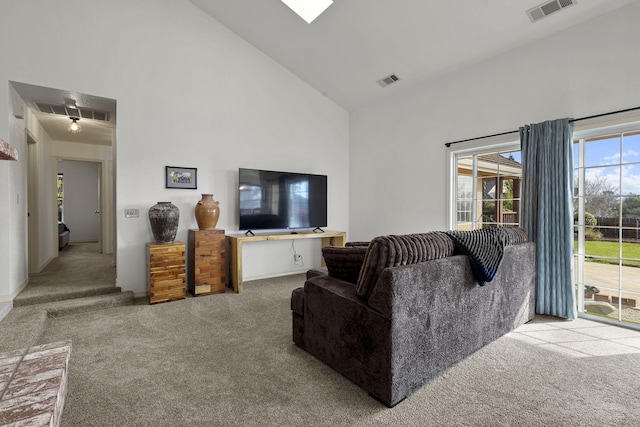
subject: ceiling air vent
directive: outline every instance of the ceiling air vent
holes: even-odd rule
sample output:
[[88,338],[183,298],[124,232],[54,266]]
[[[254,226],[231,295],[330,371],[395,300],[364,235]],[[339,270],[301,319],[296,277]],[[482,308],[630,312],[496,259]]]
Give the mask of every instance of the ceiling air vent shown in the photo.
[[38,102],[34,102],[41,112],[45,113],[62,115],[72,117],[76,117],[104,121],[108,121],[108,112],[93,110],[81,107],[74,108],[63,105]]
[[526,12],[532,22],[536,22],[556,12],[568,7],[576,4],[578,0],[551,0],[530,9]]
[[398,81],[400,79],[394,74],[392,74],[379,80],[377,82],[380,86],[385,87],[389,85]]

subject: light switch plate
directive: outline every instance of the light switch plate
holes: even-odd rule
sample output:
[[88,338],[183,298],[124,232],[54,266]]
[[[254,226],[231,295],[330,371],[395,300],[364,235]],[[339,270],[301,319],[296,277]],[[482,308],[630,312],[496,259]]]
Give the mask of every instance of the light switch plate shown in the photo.
[[125,218],[135,218],[139,217],[139,209],[125,209]]

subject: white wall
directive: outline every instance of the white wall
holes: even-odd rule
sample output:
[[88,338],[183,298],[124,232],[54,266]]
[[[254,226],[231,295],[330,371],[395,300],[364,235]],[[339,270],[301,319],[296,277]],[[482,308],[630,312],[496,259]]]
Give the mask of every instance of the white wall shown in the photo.
[[[117,263],[118,285],[127,290],[146,291],[145,244],[153,240],[146,216],[148,208],[158,201],[171,200],[181,209],[181,217],[177,240],[187,241],[187,229],[196,227],[193,209],[201,193],[213,193],[222,206],[218,227],[230,232],[237,231],[237,168],[242,167],[272,169],[327,174],[329,178],[329,229],[348,229],[349,116],[346,112],[185,0],[98,1],[94,0],[77,1],[73,0],[16,2],[0,0],[0,82],[14,81],[111,98],[117,101],[116,193]],[[4,273],[22,268],[25,256],[18,258],[8,256],[26,237],[15,202],[16,192],[24,191],[24,166],[0,164],[0,178],[12,185],[0,187],[0,213],[11,219],[0,225],[0,238],[4,239],[17,224],[21,227],[11,236],[9,245],[0,245],[0,295],[9,293],[23,277]],[[198,190],[164,189],[164,169],[165,165],[198,167]],[[0,136],[22,149],[20,132],[9,131],[8,90],[7,84],[0,84]],[[255,254],[256,264],[268,265],[270,257],[278,262],[284,255],[266,248]],[[124,219],[124,208],[140,208],[140,218]],[[252,269],[254,277],[262,275],[263,271]],[[253,268],[251,259],[245,258],[248,269]]]
[[111,161],[113,156],[112,153],[112,147],[103,145],[97,145],[82,143],[62,141],[53,140],[51,143],[52,149],[52,155],[60,159],[71,159],[89,161]]
[[30,171],[30,175],[35,181],[34,189],[35,193],[31,197],[34,203],[28,206],[30,217],[34,224],[34,229],[29,231],[38,235],[29,242],[35,246],[31,249],[36,252],[35,266],[32,271],[39,271],[47,265],[57,254],[57,216],[56,197],[55,172],[51,158],[52,154],[52,142],[49,136],[40,125],[30,110],[26,109],[26,116],[27,128],[36,142],[32,148],[35,152],[36,160],[34,170]]
[[16,93],[7,84],[0,84],[0,94],[4,95],[5,103],[0,102],[0,121],[5,129],[0,133],[0,137],[15,147],[18,151],[18,161],[0,161],[0,219],[0,242],[2,242],[0,254],[0,302],[10,300],[26,285],[27,277],[27,245],[26,232],[27,228],[26,193],[26,167],[27,163],[25,129],[25,120],[16,118],[13,113],[13,105],[21,105],[20,100]]
[[640,57],[637,53],[640,30],[636,20],[640,14],[640,3],[635,3],[605,16],[559,33],[519,50],[508,53],[436,80],[418,89],[352,112],[351,117],[350,188],[350,239],[363,240],[386,233],[405,233],[447,229],[447,155],[446,142],[515,130],[525,124],[563,117],[581,117],[640,106]]

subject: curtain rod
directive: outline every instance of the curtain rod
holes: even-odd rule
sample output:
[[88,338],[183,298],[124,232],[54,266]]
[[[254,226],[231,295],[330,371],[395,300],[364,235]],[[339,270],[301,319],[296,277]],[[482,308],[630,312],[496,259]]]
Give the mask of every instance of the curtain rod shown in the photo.
[[[518,129],[513,131],[503,132],[490,135],[466,139],[461,140],[452,142],[445,143],[446,148],[451,146],[451,145],[460,143],[473,141],[483,139],[516,133],[520,133]],[[639,107],[635,107],[611,112],[593,115],[580,118],[576,119],[572,119],[568,122],[575,122],[612,115],[636,110],[640,110],[640,105]]]

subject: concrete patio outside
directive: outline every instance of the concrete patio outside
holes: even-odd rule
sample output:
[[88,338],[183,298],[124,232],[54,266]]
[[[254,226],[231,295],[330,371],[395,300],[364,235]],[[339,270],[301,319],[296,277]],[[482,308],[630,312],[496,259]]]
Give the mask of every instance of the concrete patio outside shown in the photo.
[[[609,318],[618,319],[618,298],[622,297],[622,320],[640,324],[640,268],[591,262],[585,262],[584,284],[595,286],[601,291],[596,294],[589,294],[585,296],[585,313],[590,314],[603,315]],[[618,293],[620,281],[622,282],[622,295]]]

